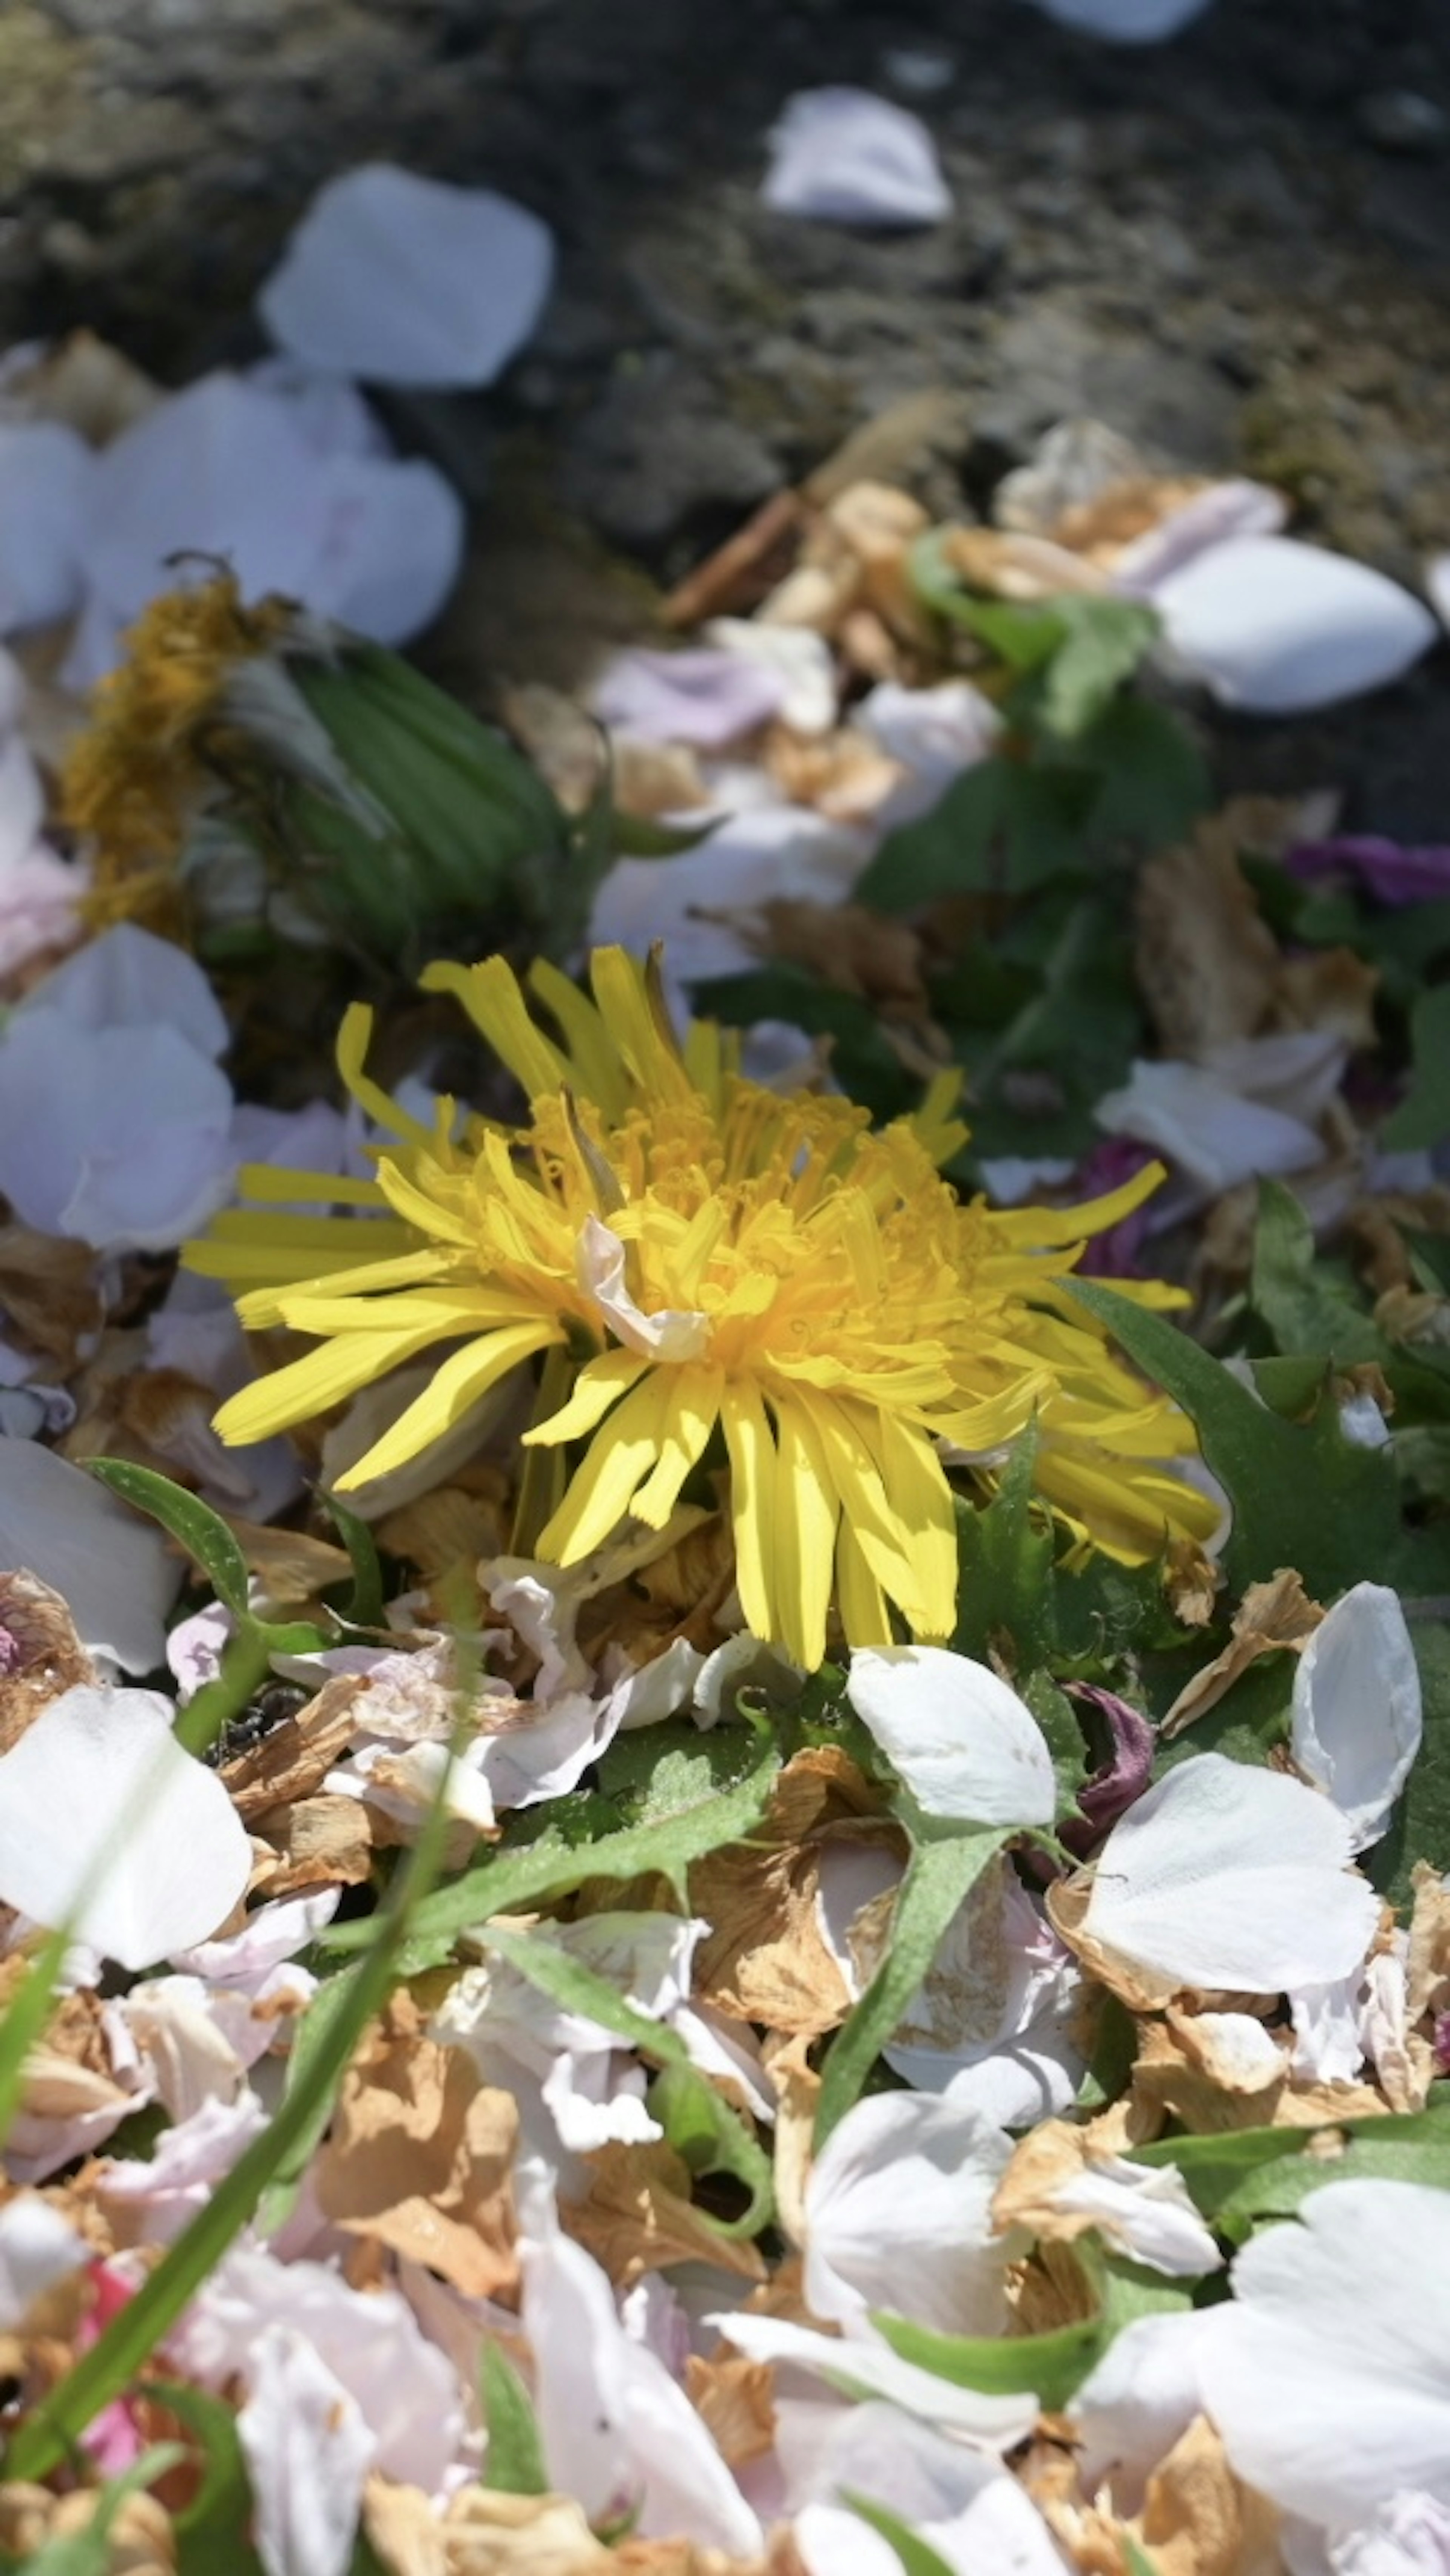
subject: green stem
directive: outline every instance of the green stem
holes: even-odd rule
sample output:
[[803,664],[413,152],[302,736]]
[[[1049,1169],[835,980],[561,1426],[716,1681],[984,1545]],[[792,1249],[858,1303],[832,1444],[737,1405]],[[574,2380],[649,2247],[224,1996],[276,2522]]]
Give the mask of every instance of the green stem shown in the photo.
[[[510,1542],[511,1554],[530,1559],[536,1554],[538,1538],[556,1509],[562,1493],[564,1460],[558,1446],[523,1447],[523,1467]],[[546,1350],[530,1423],[531,1430],[549,1419],[560,1407],[568,1394],[574,1365],[566,1347],[557,1343]]]

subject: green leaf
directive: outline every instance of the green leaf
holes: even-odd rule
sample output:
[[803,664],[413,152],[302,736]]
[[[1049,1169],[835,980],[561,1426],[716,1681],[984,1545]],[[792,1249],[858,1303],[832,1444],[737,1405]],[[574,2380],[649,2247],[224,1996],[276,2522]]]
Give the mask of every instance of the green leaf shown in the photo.
[[673,2063],[664,2068],[649,2088],[648,2108],[663,2130],[667,2144],[683,2159],[693,2176],[729,2175],[749,2194],[748,2207],[734,2220],[711,2219],[723,2236],[754,2239],[775,2215],[772,2164],[751,2128],[696,2065]]
[[1063,2408],[1100,2356],[1105,2336],[1101,2316],[1039,2334],[974,2337],[946,2334],[886,2313],[874,2313],[871,2320],[897,2355],[953,2385],[992,2395],[1034,2393],[1046,2412]]
[[857,885],[854,900],[885,914],[908,912],[943,897],[971,892],[1021,895],[1086,865],[1081,828],[1091,803],[1093,783],[1069,772],[1032,768],[996,757],[978,763],[955,780],[931,813],[888,834]]
[[325,1491],[318,1496],[335,1525],[352,1565],[353,1585],[351,1596],[338,1615],[350,1625],[362,1628],[381,1628],[384,1624],[384,1589],[378,1550],[370,1526],[333,1494]]
[[1419,995],[1411,1010],[1412,1073],[1407,1095],[1381,1129],[1381,1143],[1392,1152],[1437,1146],[1450,1131],[1450,984],[1438,984]]
[[1421,1681],[1424,1732],[1421,1746],[1384,1838],[1364,1859],[1365,1870],[1378,1890],[1399,1906],[1407,1906],[1413,1895],[1411,1873],[1416,1862],[1428,1859],[1440,1870],[1450,1864],[1450,1626],[1416,1619],[1409,1630]]
[[1450,2111],[1430,2111],[1364,2123],[1347,2136],[1341,2153],[1329,2156],[1303,2154],[1265,2161],[1219,2204],[1214,2226],[1234,2243],[1242,2243],[1262,2221],[1295,2215],[1309,2196],[1330,2182],[1357,2179],[1403,2181],[1442,2191],[1450,2189]]
[[956,1504],[959,1569],[957,1624],[951,1643],[956,1651],[984,1662],[992,1648],[1010,1644],[1010,1659],[1021,1670],[1048,1662],[1056,1640],[1052,1529],[1048,1516],[1033,1504],[1038,1435],[1035,1422],[1019,1437],[992,1501],[976,1507],[959,1497]]
[[91,1472],[121,1498],[159,1523],[206,1574],[220,1603],[240,1621],[248,1616],[248,1572],[241,1548],[225,1521],[205,1502],[160,1473],[120,1459],[93,1458],[86,1462]]
[[556,2003],[612,2031],[642,2054],[664,2065],[689,2065],[688,2050],[674,2028],[630,2005],[610,1980],[572,1955],[543,1925],[530,1932],[492,1924],[478,1935],[478,1947],[498,1954],[538,1991]]
[[[1226,2234],[1247,2235],[1255,2208],[1269,2206],[1277,2196],[1287,2205],[1297,2205],[1293,2195],[1351,2175],[1390,2171],[1389,2158],[1402,2165],[1409,2149],[1421,2153],[1440,2182],[1450,2158],[1450,2104],[1412,2114],[1339,2120],[1320,2129],[1265,2127],[1208,2135],[1182,2136],[1127,2150],[1131,2162],[1178,2169],[1200,2213]],[[1289,2163],[1306,2167],[1302,2185],[1267,2182],[1267,2170]],[[1339,2151],[1325,2155],[1325,2142]]]
[[551,2489],[534,2408],[522,2378],[493,2336],[485,2335],[480,2348],[480,2402],[488,2437],[483,2482],[491,2490],[522,2495],[544,2495]]
[[1056,1784],[1059,1815],[1071,1815],[1076,1811],[1078,1792],[1089,1775],[1089,1767],[1082,1728],[1073,1705],[1046,1670],[1038,1668],[1021,1687],[1021,1697],[1038,1724],[1051,1753]]
[[1064,640],[1052,657],[1043,676],[1037,713],[1049,733],[1075,743],[1106,714],[1117,692],[1132,675],[1159,633],[1160,621],[1155,611],[1142,603],[1109,595],[1063,594],[1052,603],[1064,627]]
[[842,2488],[842,2500],[850,2510],[887,2541],[898,2557],[906,2576],[954,2576],[947,2561],[890,2509],[848,2488]]
[[213,2576],[223,2568],[229,2576],[263,2576],[262,2565],[247,2535],[253,2508],[251,2486],[236,2427],[236,2411],[219,2398],[188,2384],[148,2381],[148,2393],[177,2418],[198,2443],[204,2465],[201,2480],[189,2502],[171,2517],[177,2552],[177,2576]]
[[1099,1284],[1074,1276],[1062,1285],[1108,1328],[1137,1365],[1180,1404],[1196,1425],[1205,1460],[1233,1499],[1234,1525],[1222,1562],[1236,1592],[1282,1567],[1297,1567],[1310,1593],[1329,1599],[1362,1579],[1401,1580],[1416,1554],[1401,1526],[1398,1481],[1387,1453],[1360,1448],[1344,1440],[1333,1399],[1327,1394],[1309,1425],[1290,1425],[1268,1410],[1218,1362],[1174,1325]]
[[40,2040],[49,2021],[56,1990],[72,1936],[64,1925],[46,1934],[31,1957],[23,1979],[14,1990],[0,2017],[0,2147],[7,2139],[25,2089],[26,2061]]
[[1348,1366],[1364,1360],[1387,1361],[1394,1353],[1356,1296],[1349,1278],[1316,1261],[1313,1228],[1301,1203],[1278,1180],[1261,1181],[1249,1293],[1251,1305],[1270,1330],[1280,1353],[1314,1355],[1322,1371],[1328,1365]]
[[1072,744],[1072,759],[1099,772],[1100,782],[1089,820],[1093,845],[1110,847],[1126,840],[1150,851],[1180,841],[1212,803],[1212,781],[1208,764],[1183,722],[1165,708],[1125,692]]
[[978,1877],[1010,1837],[1002,1829],[981,1827],[929,1839],[928,1823],[903,1792],[897,1811],[913,1838],[913,1848],[897,1895],[888,1947],[880,1966],[836,2035],[826,2059],[814,2131],[816,2152],[858,2097],[884,2044],[912,2001],[953,1918]]

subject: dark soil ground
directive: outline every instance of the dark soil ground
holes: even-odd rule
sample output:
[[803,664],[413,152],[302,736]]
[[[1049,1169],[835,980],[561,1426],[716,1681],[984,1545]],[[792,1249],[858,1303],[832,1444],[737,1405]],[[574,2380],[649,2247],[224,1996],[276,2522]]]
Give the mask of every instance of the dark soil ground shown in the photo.
[[[957,430],[927,479],[939,505],[981,504],[997,474],[1064,412],[1095,411],[1168,465],[1249,469],[1291,488],[1308,532],[1413,581],[1426,550],[1450,548],[1450,13],[1446,0],[1222,0],[1171,46],[1120,50],[1058,30],[1023,0],[612,0],[6,0],[0,7],[0,339],[90,323],[172,381],[258,348],[248,298],[318,181],[369,155],[509,191],[550,219],[560,240],[559,286],[538,337],[490,396],[394,407],[400,435],[435,450],[479,507],[475,554],[437,655],[476,692],[500,677],[575,678],[605,636],[639,629],[655,584],[675,577],[755,505],[896,396],[938,386],[960,395]],[[897,91],[932,125],[957,202],[951,221],[916,236],[871,237],[768,214],[757,201],[766,128],[791,90],[833,79]],[[1443,649],[1407,685],[1346,712],[1290,726],[1217,725],[1225,773],[1238,784],[1346,784],[1351,821],[1413,837],[1450,837],[1450,742]],[[925,57],[946,76],[930,96],[907,95]]]

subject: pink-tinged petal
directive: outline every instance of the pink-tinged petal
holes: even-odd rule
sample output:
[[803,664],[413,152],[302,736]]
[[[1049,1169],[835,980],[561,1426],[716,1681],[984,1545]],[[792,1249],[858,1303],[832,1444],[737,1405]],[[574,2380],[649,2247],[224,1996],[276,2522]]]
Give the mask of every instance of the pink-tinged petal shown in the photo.
[[553,236],[538,216],[491,189],[463,189],[379,162],[345,172],[319,190],[258,300],[263,320],[279,345],[316,368],[373,382],[444,389],[489,385],[533,331],[553,281]]
[[1113,588],[1151,599],[1158,584],[1214,547],[1233,537],[1277,534],[1289,515],[1284,496],[1268,487],[1243,479],[1229,479],[1200,492],[1125,547],[1111,566]]
[[200,1944],[187,1951],[172,1952],[173,1965],[216,1984],[251,1992],[276,1968],[307,1947],[332,1920],[340,1900],[341,1888],[328,1888],[261,1906],[249,1915],[241,1931],[224,1940]]
[[844,86],[831,86],[795,93],[770,135],[772,160],[763,191],[764,203],[776,212],[884,229],[935,224],[951,213],[952,200],[941,173],[932,138],[919,118],[868,91]]
[[633,647],[612,659],[593,690],[595,711],[610,728],[645,742],[685,744],[704,749],[719,749],[771,720],[780,711],[787,692],[782,673],[727,650],[658,651]]
[[247,2463],[254,2501],[253,2534],[267,2576],[345,2576],[352,2559],[364,2485],[377,2448],[358,2408],[302,2332],[277,2324],[264,2326],[252,2352],[250,2393],[237,2418],[238,2435]]
[[230,1912],[246,1888],[251,1862],[249,1838],[219,1777],[175,1744],[171,1703],[153,1693],[77,1686],[50,1702],[0,1763],[0,1898],[50,1929],[63,1925],[126,1968],[141,1969],[178,1946],[207,1937]]
[[117,2159],[103,2166],[96,2186],[97,2198],[111,2220],[117,2246],[169,2244],[211,2198],[242,2153],[267,2126],[267,2115],[257,2098],[249,2094],[233,2104],[209,2100],[186,2119],[164,2130],[149,2161]]

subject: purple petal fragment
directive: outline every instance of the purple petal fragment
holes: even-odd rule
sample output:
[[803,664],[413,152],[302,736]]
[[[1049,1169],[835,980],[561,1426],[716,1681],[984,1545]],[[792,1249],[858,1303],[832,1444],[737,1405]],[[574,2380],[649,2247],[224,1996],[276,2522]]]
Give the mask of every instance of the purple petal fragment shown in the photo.
[[1114,1693],[1087,1683],[1067,1683],[1068,1696],[1096,1710],[1108,1727],[1111,1744],[1110,1759],[1097,1770],[1077,1794],[1082,1816],[1060,1826],[1060,1839],[1080,1857],[1085,1857],[1123,1812],[1143,1793],[1149,1783],[1155,1740],[1153,1728],[1143,1714]]
[[1282,863],[1289,874],[1306,881],[1348,869],[1380,903],[1393,907],[1450,896],[1450,844],[1408,848],[1382,836],[1342,836],[1296,845],[1286,853]]

